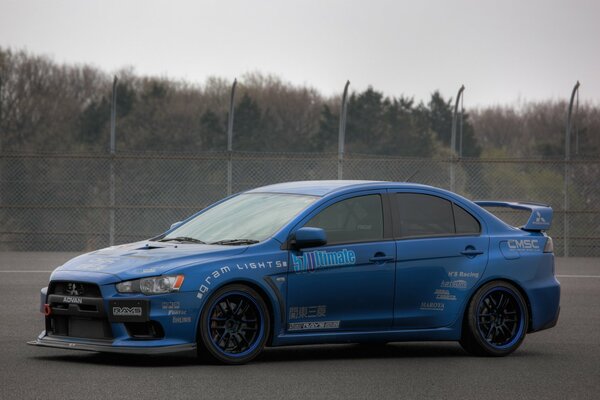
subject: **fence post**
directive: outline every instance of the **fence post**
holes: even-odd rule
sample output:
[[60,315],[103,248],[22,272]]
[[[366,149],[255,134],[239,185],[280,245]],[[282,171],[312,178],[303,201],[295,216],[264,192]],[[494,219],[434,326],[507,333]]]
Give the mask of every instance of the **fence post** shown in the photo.
[[[3,90],[3,77],[1,73],[0,74],[0,127],[2,127],[3,98],[2,96]],[[2,148],[3,132],[0,128],[0,155],[2,152]],[[0,192],[1,194],[1,189]]]
[[338,144],[338,180],[343,179],[343,164],[344,158],[345,136],[346,123],[347,109],[347,93],[350,82],[348,79],[344,88],[342,102],[341,107],[339,127]]
[[[454,110],[451,131],[451,142],[450,146],[451,150],[450,171],[450,190],[454,192],[455,190],[455,165],[457,160],[456,141],[457,120],[458,106],[465,88],[463,84],[459,89],[456,97]],[[462,156],[462,123],[461,126],[461,146],[460,153]],[[462,114],[461,117],[462,120]]]
[[2,129],[3,97],[2,98],[3,92],[3,77],[1,73],[0,75],[0,205],[2,205],[2,199],[3,187],[2,189],[3,168],[1,154],[2,156],[2,145],[3,137],[4,133]]
[[227,170],[227,194],[228,196],[232,194],[232,147],[233,131],[234,111],[234,107],[235,91],[237,83],[237,79],[234,79],[231,91],[230,100],[229,113],[228,117],[227,138],[227,151],[228,155]]
[[564,257],[569,257],[569,248],[568,244],[570,231],[569,233],[569,197],[568,193],[569,189],[570,171],[570,145],[571,137],[572,115],[572,110],[575,96],[578,91],[580,84],[578,80],[572,90],[567,117],[567,123],[565,135],[565,157],[564,180],[564,247]]
[[115,242],[115,168],[116,142],[116,111],[117,89],[117,84],[118,80],[116,76],[114,76],[112,91],[111,113],[110,134],[110,157],[109,198],[110,203],[109,218],[109,245],[113,246]]

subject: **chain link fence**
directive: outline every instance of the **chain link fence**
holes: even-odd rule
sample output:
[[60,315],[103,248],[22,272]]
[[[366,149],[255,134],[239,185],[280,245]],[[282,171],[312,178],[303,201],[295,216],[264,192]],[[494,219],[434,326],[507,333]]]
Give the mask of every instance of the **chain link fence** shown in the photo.
[[[297,180],[338,179],[338,154],[274,154],[233,152],[185,155],[179,154],[119,154],[114,156],[93,154],[60,155],[52,154],[0,154],[0,250],[33,251],[87,251],[108,246],[112,232],[115,244],[145,239],[165,231],[169,226],[227,195],[228,187],[228,163],[231,158],[231,187],[233,193],[268,184]],[[453,190],[471,199],[536,201],[550,204],[554,210],[554,221],[549,234],[555,239],[555,250],[558,255],[581,256],[600,256],[600,160],[582,160],[566,162],[562,160],[512,160],[388,158],[353,154],[346,154],[343,164],[343,178],[418,182]],[[523,223],[523,215],[517,212],[496,209],[502,218],[516,225]],[[568,176],[567,196],[565,196],[565,176]],[[453,169],[454,189],[450,178]]]

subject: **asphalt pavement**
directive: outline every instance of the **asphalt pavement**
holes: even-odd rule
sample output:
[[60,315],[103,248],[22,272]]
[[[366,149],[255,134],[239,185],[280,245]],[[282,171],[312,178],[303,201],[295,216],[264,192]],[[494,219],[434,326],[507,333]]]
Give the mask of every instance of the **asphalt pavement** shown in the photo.
[[478,358],[467,355],[456,342],[398,343],[383,345],[353,345],[300,346],[267,349],[261,357],[248,365],[231,367],[200,364],[192,354],[160,356],[124,356],[32,347],[25,343],[35,338],[43,328],[43,319],[39,311],[39,289],[46,285],[51,270],[76,254],[70,253],[0,253],[0,399],[172,399],[187,398],[212,399],[421,399],[600,399],[600,259],[569,258],[557,260],[557,273],[562,286],[561,315],[557,326],[552,329],[528,335],[520,349],[505,358]]

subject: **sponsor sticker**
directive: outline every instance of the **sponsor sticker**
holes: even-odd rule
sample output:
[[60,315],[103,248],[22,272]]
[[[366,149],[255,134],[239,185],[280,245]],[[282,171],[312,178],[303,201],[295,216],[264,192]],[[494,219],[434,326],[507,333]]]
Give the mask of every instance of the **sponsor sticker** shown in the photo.
[[145,300],[111,300],[109,303],[109,319],[112,322],[146,322],[149,318],[149,307],[150,303],[149,300],[143,299]]
[[517,251],[536,252],[541,250],[539,245],[539,241],[536,239],[511,239],[507,241],[507,245],[510,250]]
[[79,297],[65,296],[64,296],[62,300],[64,303],[81,304],[83,300],[83,299]]
[[294,272],[311,272],[318,269],[330,267],[356,264],[356,255],[353,250],[343,249],[342,250],[333,252],[319,251],[306,252],[299,255],[291,254],[291,260]]
[[443,288],[465,289],[467,288],[467,281],[465,280],[459,279],[461,280],[445,280],[441,281],[440,287]]
[[421,302],[420,307],[421,310],[432,311],[443,311],[445,306],[445,304],[440,302]]
[[454,301],[456,300],[456,296],[450,293],[449,290],[443,289],[439,289],[435,290],[434,295],[436,296],[436,300],[445,300]]
[[290,323],[288,327],[289,332],[290,331],[312,330],[325,329],[338,329],[340,325],[340,321],[320,321],[316,322],[300,322]]
[[317,305],[319,306],[297,307],[290,307],[289,312],[289,320],[309,318],[321,318],[326,317],[327,309],[327,305]]
[[232,269],[243,270],[256,270],[263,269],[286,268],[288,264],[287,261],[277,260],[267,260],[263,261],[258,261],[239,263],[221,266],[205,276],[203,282],[198,289],[197,298],[201,300],[209,291],[213,283],[232,271]]
[[451,278],[471,278],[478,279],[480,274],[478,273],[480,272],[475,272],[455,271],[450,271],[452,272],[448,272],[448,277]]
[[112,307],[112,315],[118,317],[133,316],[137,317],[142,316],[143,312],[143,311],[142,307]]
[[192,318],[188,316],[189,317],[173,317],[172,319],[172,323],[177,324],[187,323],[191,323],[192,322]]

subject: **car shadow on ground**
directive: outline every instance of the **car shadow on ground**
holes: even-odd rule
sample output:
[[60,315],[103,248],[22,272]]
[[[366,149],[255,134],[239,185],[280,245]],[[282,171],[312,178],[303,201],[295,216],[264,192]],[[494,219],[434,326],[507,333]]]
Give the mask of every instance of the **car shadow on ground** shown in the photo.
[[[467,353],[457,344],[453,343],[394,343],[392,344],[352,344],[296,346],[268,348],[252,363],[261,363],[336,360],[367,359],[386,359],[468,357]],[[79,363],[133,367],[171,367],[195,365],[211,365],[210,362],[198,359],[194,352],[182,353],[175,355],[159,355],[155,356],[114,354],[108,353],[94,353],[74,352],[70,354],[61,354],[33,356],[32,359],[53,362]]]

